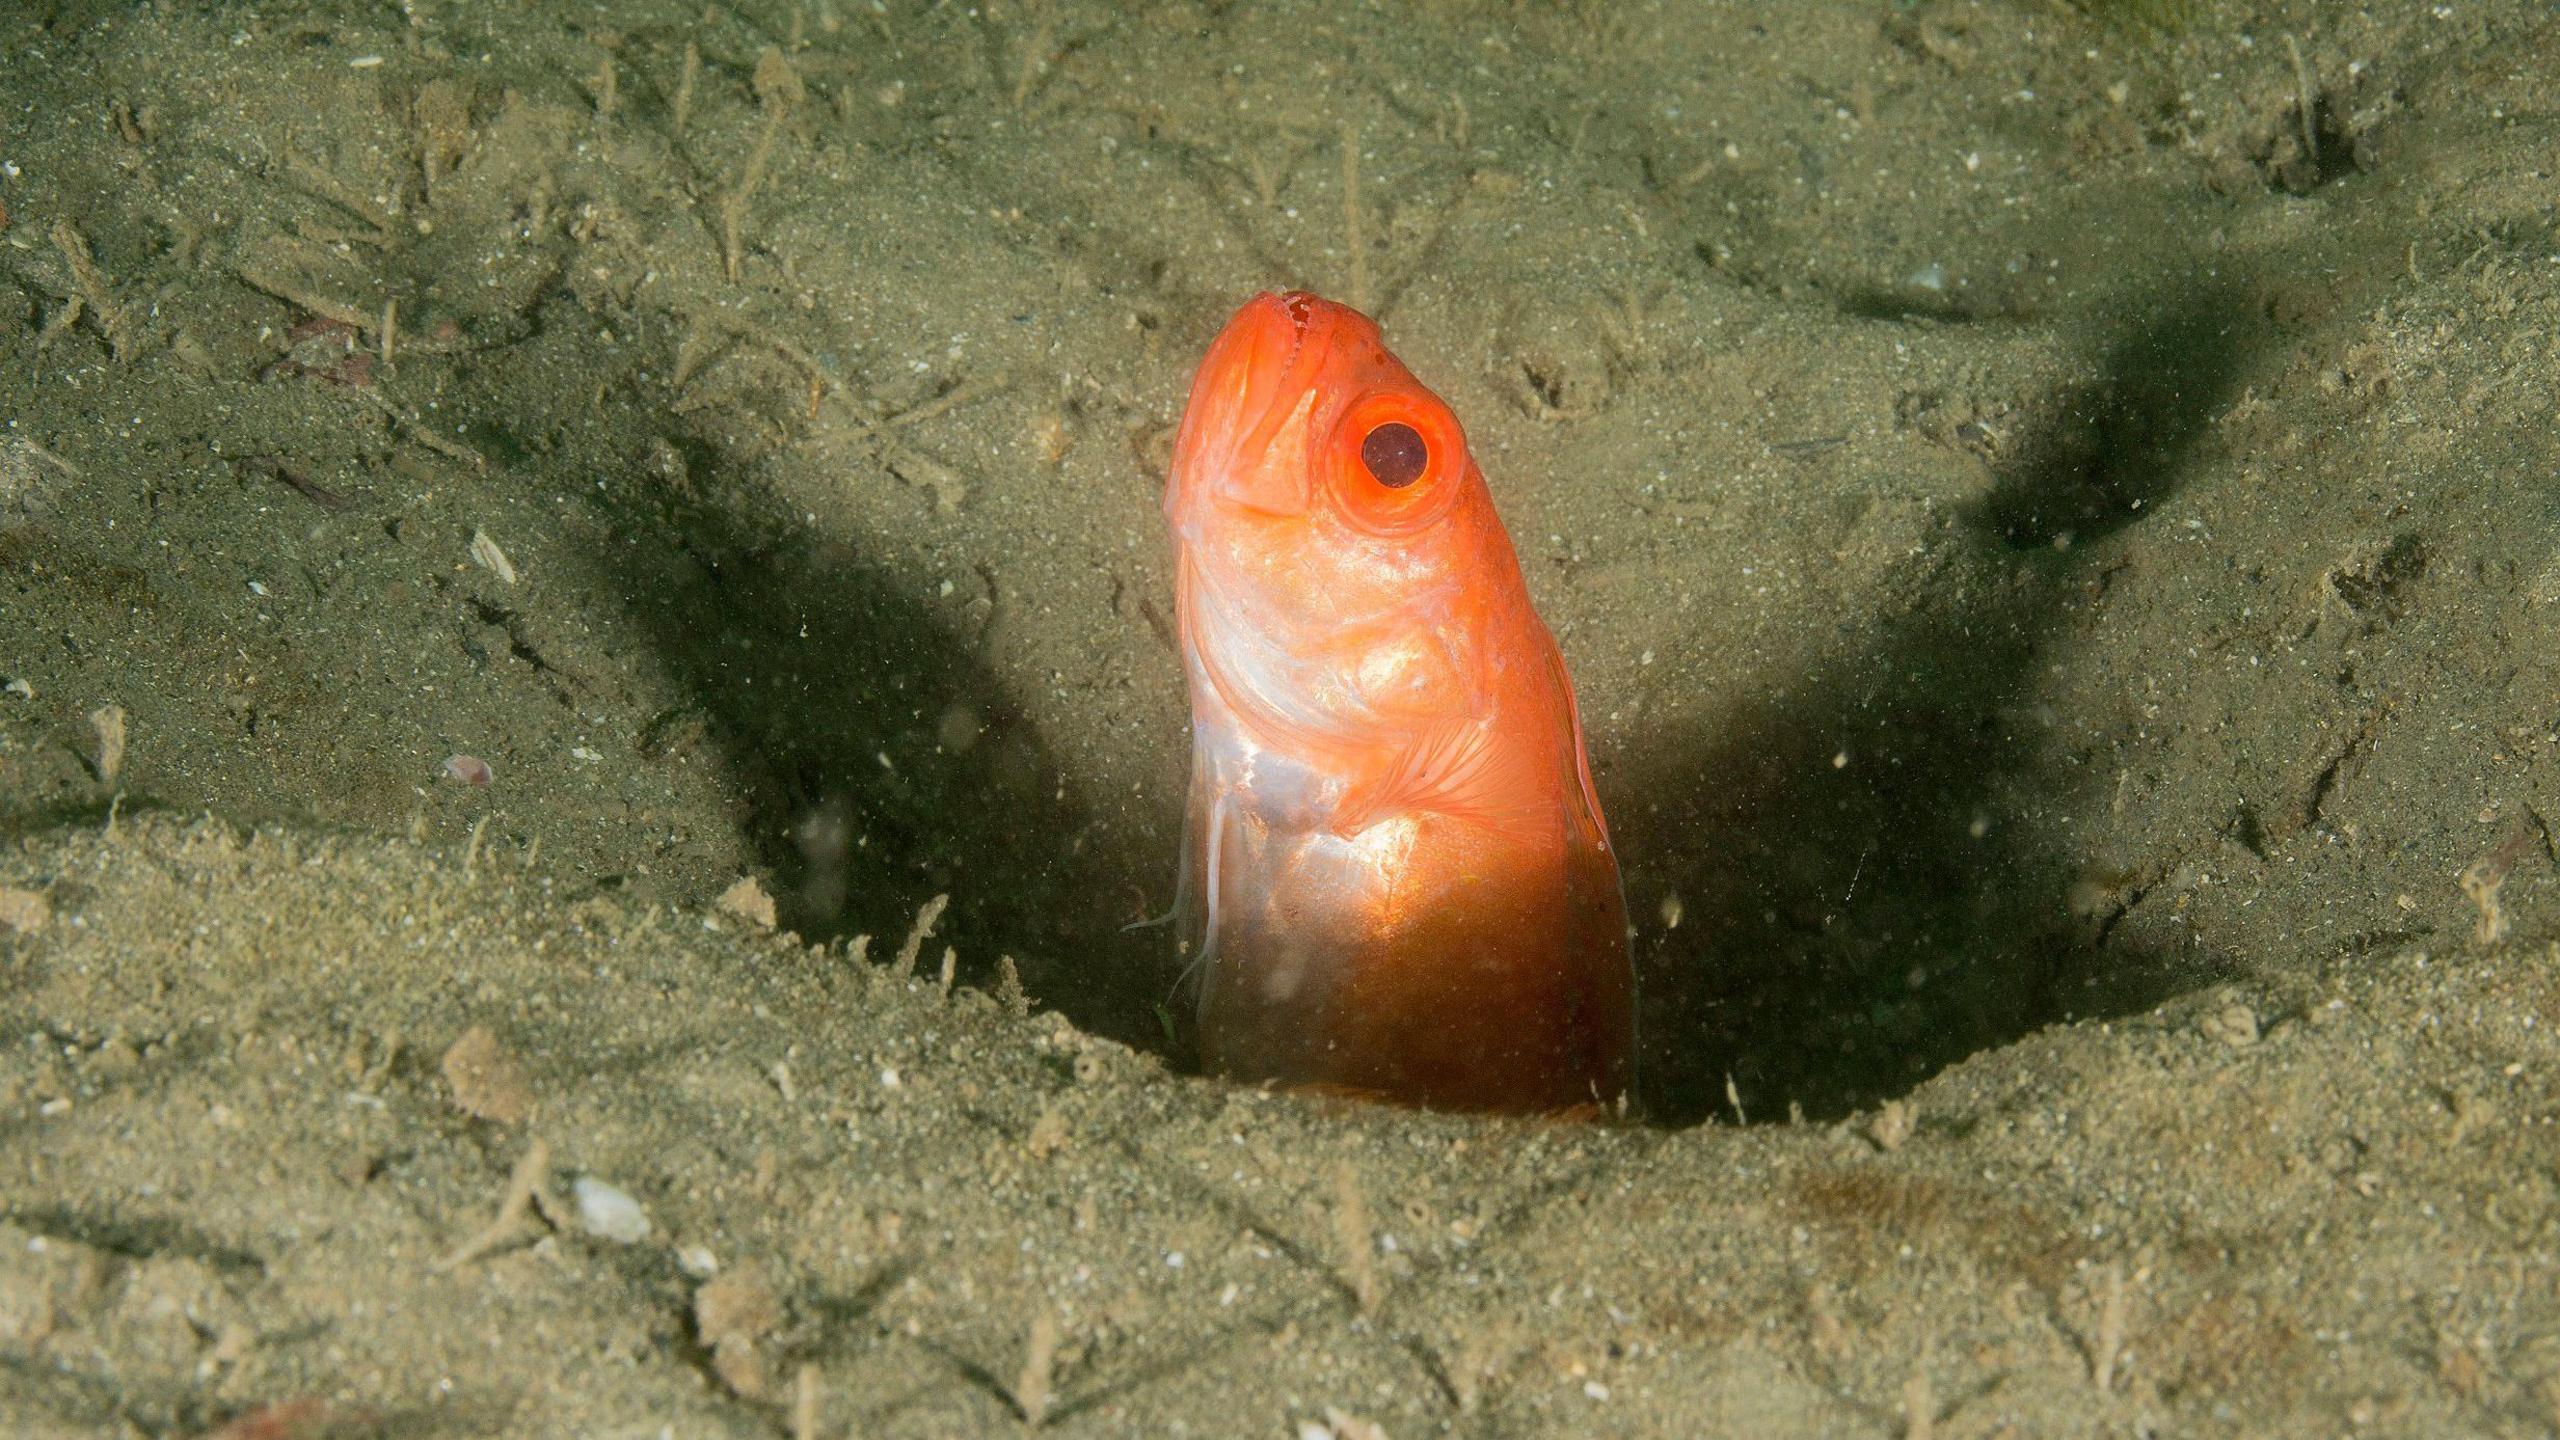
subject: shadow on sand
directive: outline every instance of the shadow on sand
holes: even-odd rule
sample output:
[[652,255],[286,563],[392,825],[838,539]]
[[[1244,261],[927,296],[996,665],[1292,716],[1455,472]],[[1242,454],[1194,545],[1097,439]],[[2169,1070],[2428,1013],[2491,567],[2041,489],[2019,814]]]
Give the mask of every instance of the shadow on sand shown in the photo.
[[2211,980],[2221,966],[2210,953],[2137,950],[2096,915],[2074,915],[2068,896],[2088,857],[2048,849],[2052,815],[2104,804],[2098,778],[2046,740],[2035,714],[2044,656],[2104,592],[2105,539],[2144,520],[2176,489],[2201,430],[2225,404],[2265,324],[2243,310],[2238,286],[2207,286],[2130,306],[2088,384],[2043,406],[2043,419],[1989,458],[1995,481],[1949,537],[1883,591],[1887,605],[1855,642],[1778,695],[1750,697],[1686,730],[1661,735],[1599,784],[1612,807],[1633,897],[1684,896],[1680,927],[1642,926],[1648,1104],[1656,1119],[1678,1125],[1728,1110],[1727,1077],[1749,1118],[1834,1117],[1897,1095],[1960,1058],[2069,1018],[2133,1012]]
[[1038,736],[948,620],[887,583],[853,546],[793,524],[705,446],[684,446],[695,502],[670,501],[659,515],[623,517],[638,533],[621,555],[618,585],[694,701],[657,719],[645,744],[701,746],[724,766],[759,858],[775,884],[782,925],[815,942],[873,933],[875,961],[891,957],[920,906],[939,893],[952,900],[918,966],[932,975],[946,938],[960,950],[959,983],[993,988],[1009,954],[1030,994],[1086,1030],[1139,1047],[1164,1048],[1156,1007],[1167,979],[1148,946],[1118,932],[1133,906],[1132,884],[1161,895],[1172,858],[1112,855]]

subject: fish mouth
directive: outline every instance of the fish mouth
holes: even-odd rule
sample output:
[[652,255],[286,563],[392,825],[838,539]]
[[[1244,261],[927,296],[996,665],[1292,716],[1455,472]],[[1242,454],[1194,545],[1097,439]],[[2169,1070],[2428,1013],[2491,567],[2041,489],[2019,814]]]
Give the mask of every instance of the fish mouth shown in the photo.
[[1315,308],[1326,303],[1308,291],[1290,290],[1273,295],[1268,292],[1256,299],[1273,299],[1287,314],[1301,336],[1311,322]]
[[1287,410],[1291,390],[1305,388],[1311,376],[1293,388],[1289,384],[1308,352],[1310,335],[1327,303],[1306,291],[1260,292],[1239,309],[1222,331],[1202,366],[1204,376],[1216,362],[1227,364],[1238,372],[1248,395],[1263,403],[1239,410],[1259,410],[1252,418],[1267,421],[1271,412]]
[[1270,515],[1302,515],[1311,502],[1310,479],[1302,448],[1285,443],[1293,421],[1302,429],[1319,398],[1331,324],[1339,307],[1306,291],[1259,292],[1237,310],[1211,345],[1198,370],[1179,431],[1165,495],[1165,511],[1181,529],[1187,512],[1208,501]]

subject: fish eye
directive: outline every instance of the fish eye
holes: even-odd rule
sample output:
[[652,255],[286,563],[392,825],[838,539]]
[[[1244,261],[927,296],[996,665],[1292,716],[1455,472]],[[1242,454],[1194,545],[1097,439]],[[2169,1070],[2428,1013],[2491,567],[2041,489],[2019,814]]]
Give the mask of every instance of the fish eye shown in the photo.
[[1391,489],[1399,489],[1411,485],[1427,472],[1430,461],[1429,449],[1421,434],[1411,425],[1390,421],[1368,431],[1360,446],[1361,460],[1369,475],[1381,485]]
[[1319,488],[1354,526],[1379,538],[1410,537],[1437,523],[1474,483],[1462,428],[1438,398],[1410,379],[1392,375],[1353,398],[1334,419],[1328,436],[1310,451],[1324,470]]

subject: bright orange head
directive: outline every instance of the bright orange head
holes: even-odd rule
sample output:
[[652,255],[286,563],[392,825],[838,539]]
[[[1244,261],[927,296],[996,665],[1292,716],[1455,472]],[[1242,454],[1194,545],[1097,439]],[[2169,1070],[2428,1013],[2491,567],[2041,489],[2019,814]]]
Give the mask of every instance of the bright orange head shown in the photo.
[[1455,415],[1386,350],[1374,321],[1356,311],[1302,292],[1257,295],[1232,318],[1202,362],[1177,444],[1165,505],[1178,533],[1188,536],[1220,510],[1340,526],[1344,534],[1401,539],[1419,533],[1480,484]]
[[1246,724],[1346,780],[1377,763],[1351,753],[1440,713],[1483,713],[1503,665],[1481,642],[1535,621],[1528,613],[1515,558],[1453,412],[1385,349],[1375,323],[1355,310],[1300,292],[1257,295],[1234,316],[1203,360],[1178,440],[1164,504],[1183,558],[1188,646]]

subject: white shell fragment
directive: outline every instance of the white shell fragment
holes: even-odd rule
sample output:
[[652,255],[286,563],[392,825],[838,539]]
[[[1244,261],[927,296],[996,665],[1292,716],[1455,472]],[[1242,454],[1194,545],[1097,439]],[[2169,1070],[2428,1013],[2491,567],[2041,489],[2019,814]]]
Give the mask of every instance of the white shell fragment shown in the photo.
[[517,583],[518,575],[512,563],[494,539],[481,529],[475,529],[469,547],[469,554],[473,562],[495,574],[504,584],[511,585]]
[[646,1239],[652,1231],[651,1223],[637,1200],[621,1189],[591,1176],[582,1176],[573,1183],[572,1190],[581,1225],[590,1233],[621,1244],[634,1244]]

